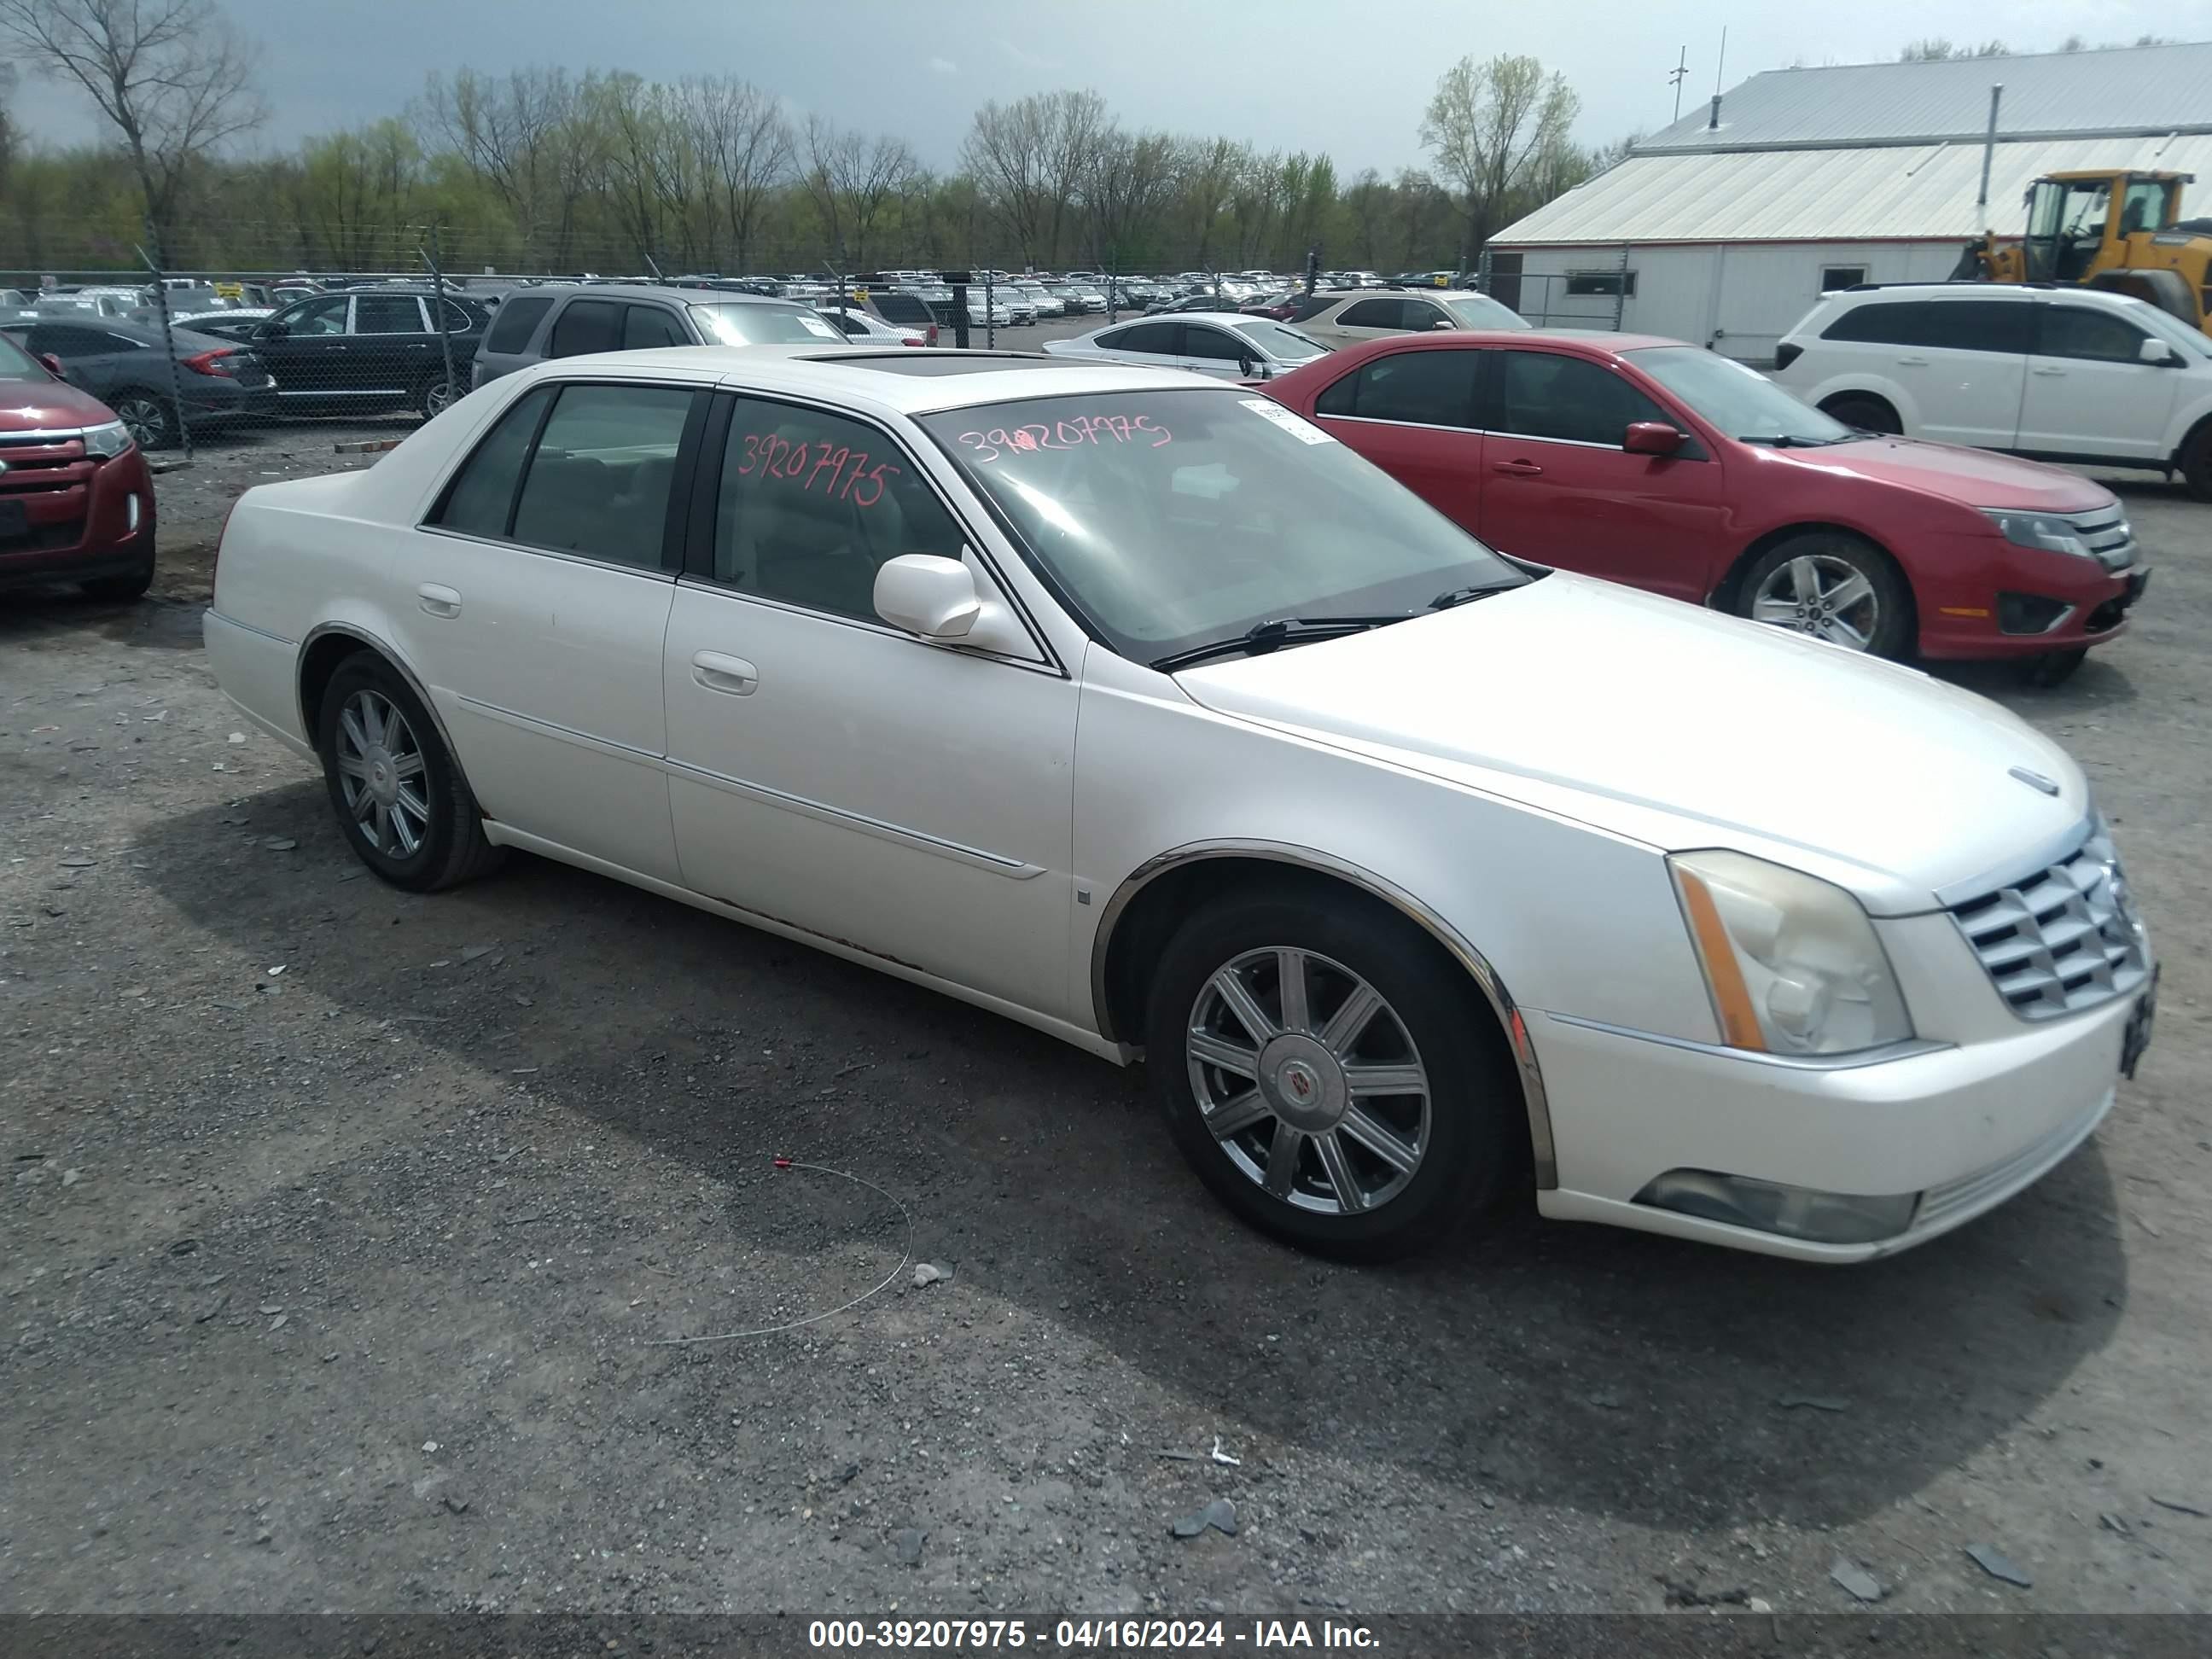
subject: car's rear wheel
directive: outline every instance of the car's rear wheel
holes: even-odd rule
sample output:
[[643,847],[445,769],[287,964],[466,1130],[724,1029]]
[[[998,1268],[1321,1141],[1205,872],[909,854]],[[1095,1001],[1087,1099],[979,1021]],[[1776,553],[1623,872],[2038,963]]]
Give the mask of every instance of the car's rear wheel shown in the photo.
[[118,394],[107,401],[142,450],[150,452],[173,447],[177,437],[174,416],[167,404],[153,392],[132,389]]
[[1820,404],[1821,410],[1844,424],[1861,430],[1893,435],[1902,434],[1902,421],[1896,410],[1884,398],[1867,394],[1845,393],[1831,398]]
[[1911,597],[1905,583],[1885,555],[1865,541],[1843,532],[1812,531],[1789,537],[1758,557],[1737,586],[1736,611],[1747,618],[1811,635],[1850,649],[1893,659],[1905,655],[1913,643]]
[[458,884],[495,867],[504,852],[486,841],[476,799],[422,702],[402,675],[374,652],[362,651],[341,662],[325,688],[319,711],[318,739],[329,793],[342,829],[361,860],[384,880],[409,890],[427,891]]
[[418,394],[416,402],[418,411],[425,421],[431,420],[448,408],[457,397],[453,383],[441,373],[426,383]]
[[1199,910],[1167,945],[1151,986],[1147,1061],[1152,1085],[1181,1149],[1211,1189],[1245,1219],[1304,1249],[1361,1259],[1387,1258],[1436,1241],[1493,1201],[1522,1165],[1520,1093],[1502,1042],[1461,969],[1410,921],[1355,896],[1290,890],[1231,897]]

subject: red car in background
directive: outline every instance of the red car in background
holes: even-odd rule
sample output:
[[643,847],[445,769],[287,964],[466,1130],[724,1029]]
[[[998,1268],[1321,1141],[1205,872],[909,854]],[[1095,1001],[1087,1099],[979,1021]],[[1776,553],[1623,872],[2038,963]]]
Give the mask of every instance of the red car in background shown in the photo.
[[2122,506],[2103,486],[2057,468],[1980,451],[1860,432],[1807,406],[1756,372],[1710,351],[1657,337],[1533,332],[1408,334],[1350,345],[1255,389],[1312,420],[1494,548],[1533,562],[1604,577],[1893,658],[2020,658],[2033,680],[2051,684],[2077,667],[2089,646],[2117,637],[2146,580]]
[[120,600],[142,595],[151,583],[155,561],[155,514],[151,475],[127,428],[106,404],[64,382],[58,371],[0,334],[0,587],[74,582],[94,598]]

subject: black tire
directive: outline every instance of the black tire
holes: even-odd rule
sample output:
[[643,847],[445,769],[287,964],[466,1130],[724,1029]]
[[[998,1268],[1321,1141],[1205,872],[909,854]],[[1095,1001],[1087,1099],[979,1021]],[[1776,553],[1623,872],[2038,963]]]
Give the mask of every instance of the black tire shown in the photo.
[[1887,400],[1871,394],[1843,392],[1826,400],[1820,405],[1821,410],[1844,424],[1861,430],[1893,435],[1902,435],[1902,422],[1897,411]]
[[149,590],[155,572],[156,560],[154,551],[149,548],[142,565],[125,574],[88,580],[80,584],[82,592],[91,599],[106,602],[133,601],[141,598]]
[[2087,647],[2077,647],[2041,653],[2023,659],[2020,665],[2020,677],[2024,684],[2040,689],[2055,688],[2070,678],[2087,658]]
[[[459,884],[488,872],[503,860],[505,849],[490,844],[483,835],[479,809],[468,783],[428,712],[405,678],[379,654],[365,649],[345,659],[334,672],[323,693],[316,735],[331,799],[343,832],[363,863],[386,882],[411,891],[431,891]],[[400,757],[420,756],[416,797],[428,810],[412,850],[402,850],[404,837],[391,830],[392,818],[368,820],[377,826],[375,839],[349,800],[340,758],[342,723],[357,692],[382,699],[406,724],[406,739],[392,745]]]
[[[1152,976],[1147,1016],[1149,1079],[1178,1146],[1213,1193],[1248,1222],[1305,1250],[1357,1260],[1382,1260],[1442,1241],[1491,1205],[1528,1169],[1525,1104],[1510,1059],[1490,1010],[1462,969],[1411,921],[1355,894],[1286,888],[1230,896],[1197,910],[1169,943]],[[1192,1074],[1189,1044],[1200,998],[1218,970],[1249,954],[1288,946],[1314,957],[1311,1003],[1316,1026],[1342,1005],[1345,969],[1370,985],[1388,1006],[1348,1048],[1355,1060],[1411,1053],[1428,1077],[1426,1143],[1401,1185],[1365,1210],[1323,1213],[1270,1194],[1235,1158],[1271,1144],[1282,1120],[1270,1115],[1243,1138],[1218,1140],[1204,1118]],[[1316,1141],[1302,1136],[1295,1142],[1296,1192],[1332,1194]],[[1384,1164],[1347,1133],[1335,1149],[1380,1182],[1391,1179]],[[1370,1104],[1395,1130],[1418,1106],[1407,1098]],[[1271,1088],[1279,1088],[1285,1067],[1278,1061]]]
[[2200,501],[2212,501],[2212,421],[2201,425],[2187,437],[2180,449],[2178,462],[2185,486],[2192,496]]
[[106,401],[129,428],[143,451],[153,452],[174,447],[179,441],[174,413],[167,398],[143,388],[131,388],[118,392]]
[[[1733,607],[1736,615],[1754,621],[1758,599],[1769,579],[1799,557],[1813,557],[1826,569],[1837,562],[1849,565],[1870,587],[1875,608],[1870,627],[1858,604],[1847,608],[1844,618],[1868,635],[1867,654],[1899,660],[1910,656],[1917,639],[1910,586],[1885,553],[1860,538],[1842,532],[1811,530],[1789,536],[1758,557],[1736,585]],[[1795,630],[1814,632],[1810,627]]]

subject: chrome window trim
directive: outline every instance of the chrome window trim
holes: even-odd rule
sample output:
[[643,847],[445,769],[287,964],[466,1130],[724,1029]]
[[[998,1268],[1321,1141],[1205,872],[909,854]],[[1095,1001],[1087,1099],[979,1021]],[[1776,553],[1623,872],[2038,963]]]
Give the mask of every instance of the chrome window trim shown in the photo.
[[1270,841],[1227,840],[1187,845],[1148,859],[1122,881],[1102,911],[1093,942],[1091,975],[1094,1023],[1102,1036],[1127,1044],[1112,1029],[1106,981],[1108,954],[1117,922],[1137,895],[1164,872],[1189,863],[1227,857],[1254,858],[1309,869],[1340,878],[1390,905],[1435,939],[1459,963],[1480,988],[1498,1021],[1522,1082],[1528,1119],[1536,1188],[1547,1191],[1559,1186],[1557,1161],[1547,1094],[1539,1062],[1522,1012],[1489,960],[1436,912],[1394,884],[1356,865],[1316,849]]
[[1957,1046],[1948,1042],[1915,1037],[1849,1053],[1799,1055],[1736,1048],[1550,1011],[1547,1017],[1559,1023],[1613,1036],[1654,1043],[1723,1060],[1773,1066],[1792,1070],[1821,1072],[1851,1070],[1948,1050]]
[[490,538],[455,531],[445,526],[424,523],[412,527],[417,532],[574,563],[665,582],[673,582],[679,573],[661,566],[646,567],[562,550],[547,549],[516,540]]

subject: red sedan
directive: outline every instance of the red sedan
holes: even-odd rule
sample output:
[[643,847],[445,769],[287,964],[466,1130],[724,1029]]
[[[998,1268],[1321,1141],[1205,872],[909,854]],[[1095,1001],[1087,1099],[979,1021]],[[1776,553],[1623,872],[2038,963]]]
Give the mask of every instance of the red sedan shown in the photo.
[[133,599],[147,591],[154,574],[155,519],[151,476],[128,430],[107,405],[64,382],[56,370],[0,335],[0,588],[51,583],[76,583],[94,599]]
[[1398,336],[1348,346],[1260,387],[1382,468],[1485,542],[1515,556],[1636,586],[1894,658],[2022,658],[2033,678],[2052,684],[2080,664],[2087,647],[2118,636],[2146,578],[2121,504],[2101,485],[2053,467],[1980,451],[1860,432],[1807,406],[1755,372],[1711,352],[1653,336],[1466,332]]

